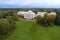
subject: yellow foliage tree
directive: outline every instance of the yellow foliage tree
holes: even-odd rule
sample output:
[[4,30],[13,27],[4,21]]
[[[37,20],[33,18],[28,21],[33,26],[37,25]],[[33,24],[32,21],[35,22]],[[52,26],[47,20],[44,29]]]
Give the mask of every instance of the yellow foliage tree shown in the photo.
[[19,17],[17,13],[15,12],[13,12],[13,19],[15,20],[19,20]]
[[54,18],[54,15],[47,15],[46,19],[47,17],[47,20],[50,20]]
[[41,15],[37,15],[36,20],[37,23],[41,23],[40,22],[42,18]]
[[47,15],[46,18],[47,20],[49,25],[52,25],[54,21],[55,16],[53,15]]

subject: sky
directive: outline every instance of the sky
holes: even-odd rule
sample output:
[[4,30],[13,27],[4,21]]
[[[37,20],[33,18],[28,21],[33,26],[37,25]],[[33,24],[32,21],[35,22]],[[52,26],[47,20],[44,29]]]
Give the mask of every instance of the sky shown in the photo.
[[60,0],[0,0],[0,8],[60,8]]

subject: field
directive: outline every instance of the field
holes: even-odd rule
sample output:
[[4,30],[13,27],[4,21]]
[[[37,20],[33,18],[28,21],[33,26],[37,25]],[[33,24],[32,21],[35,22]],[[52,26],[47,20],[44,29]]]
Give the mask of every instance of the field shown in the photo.
[[21,21],[17,21],[16,24],[16,30],[12,33],[11,34],[7,39],[4,40],[60,40],[60,27],[59,26],[55,26],[55,25],[51,27],[50,26],[48,27],[44,27],[38,24],[37,24],[33,21],[19,20]]

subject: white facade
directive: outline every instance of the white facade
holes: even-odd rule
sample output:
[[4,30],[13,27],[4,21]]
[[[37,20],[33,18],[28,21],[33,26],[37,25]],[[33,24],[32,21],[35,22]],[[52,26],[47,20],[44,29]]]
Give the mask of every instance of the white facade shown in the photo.
[[26,12],[22,11],[20,11],[16,14],[23,16],[24,16],[25,19],[34,19],[35,17],[35,13],[30,10]]
[[36,16],[39,15],[43,17],[45,16],[43,15],[47,13],[45,12],[37,12]]
[[43,12],[37,12],[36,16],[39,15],[42,17],[44,17],[44,14],[48,13],[46,14],[48,15],[52,15],[56,16],[56,12],[49,12],[51,13]]
[[24,18],[27,19],[34,19],[35,17],[35,13],[30,10],[24,14]]
[[25,11],[24,13],[24,11],[20,11],[16,14],[23,16],[24,16]]
[[52,15],[56,16],[56,12],[50,12],[52,13],[48,13],[48,15]]
[[41,15],[39,16],[44,17],[44,14],[48,13],[46,14],[48,15],[52,15],[56,16],[56,12],[49,12],[51,13],[43,12],[37,12],[37,14],[36,14],[30,10],[28,11],[24,12],[26,11],[19,11],[17,14],[22,16],[26,19],[34,19],[37,15]]

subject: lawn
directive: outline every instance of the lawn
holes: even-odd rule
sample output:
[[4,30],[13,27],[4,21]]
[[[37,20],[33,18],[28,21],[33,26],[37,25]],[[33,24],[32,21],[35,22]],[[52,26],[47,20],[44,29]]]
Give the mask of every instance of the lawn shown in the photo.
[[19,20],[21,21],[17,21],[16,24],[16,30],[12,33],[11,34],[7,39],[4,40],[60,40],[60,27],[58,26],[46,27],[40,26],[42,25],[37,24],[33,21]]

